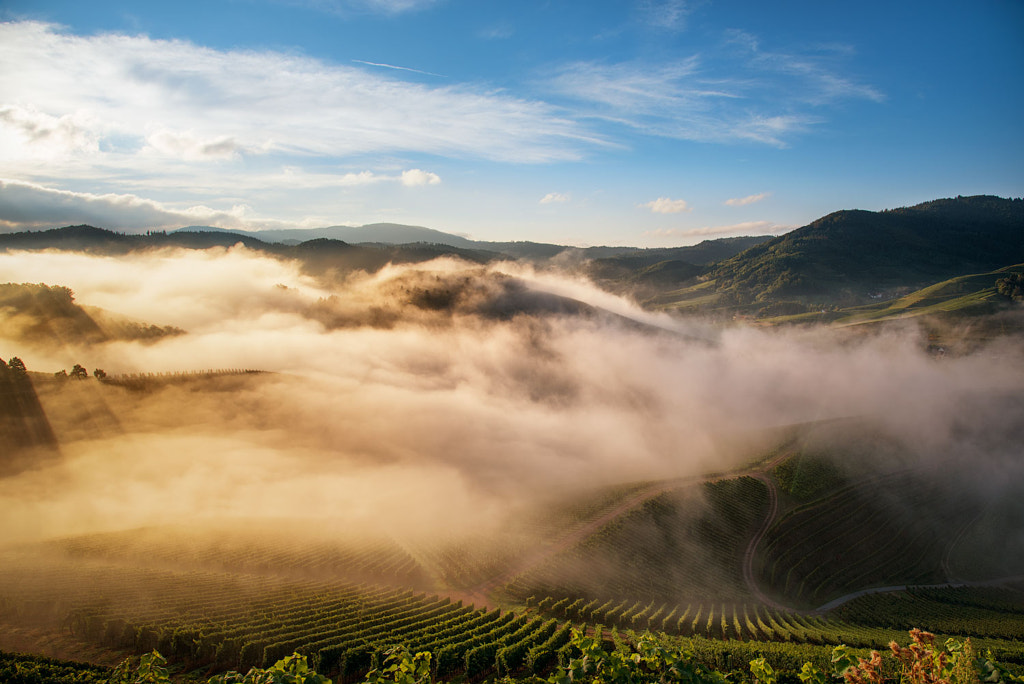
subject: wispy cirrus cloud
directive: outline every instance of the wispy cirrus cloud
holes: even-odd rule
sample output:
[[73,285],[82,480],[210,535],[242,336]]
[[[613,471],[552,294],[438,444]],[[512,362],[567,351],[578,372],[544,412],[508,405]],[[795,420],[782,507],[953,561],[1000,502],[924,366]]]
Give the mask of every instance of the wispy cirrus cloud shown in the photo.
[[823,44],[812,46],[806,50],[765,50],[757,37],[750,33],[738,30],[726,31],[726,45],[735,50],[735,56],[742,60],[753,73],[770,74],[787,81],[792,89],[789,94],[798,101],[817,106],[826,105],[844,99],[865,99],[876,102],[885,101],[885,95],[876,88],[841,73],[841,63],[854,55],[855,51],[851,46],[840,44]]
[[752,34],[730,30],[717,48],[668,63],[654,63],[642,60],[624,62],[580,61],[559,65],[543,82],[553,94],[573,103],[580,117],[591,117],[627,127],[649,135],[714,143],[753,142],[785,147],[791,138],[827,121],[824,108],[844,100],[884,101],[884,93],[843,73],[852,51],[833,46],[818,46],[803,51],[764,50]]
[[639,11],[644,22],[657,28],[672,30],[681,30],[685,28],[686,20],[692,10],[690,3],[686,0],[641,0],[638,4]]
[[610,64],[595,62],[578,62],[561,67],[547,84],[560,94],[585,105],[579,114],[623,125],[649,135],[703,142],[725,142],[748,141],[783,146],[785,138],[818,122],[818,117],[803,113],[758,111],[752,107],[744,85],[731,78],[715,79],[708,75],[700,57],[692,57],[669,64],[654,65],[641,62]]
[[424,10],[434,5],[439,4],[439,0],[275,0],[280,3],[299,6],[314,10],[342,16],[359,13],[368,13],[388,15],[396,15],[412,11]]
[[441,74],[435,73],[418,69],[384,63],[372,62],[357,59],[353,59],[352,62],[369,66],[384,68],[395,70],[408,72],[437,77],[444,78],[446,77]]
[[505,23],[501,23],[479,30],[476,34],[478,38],[485,40],[505,40],[510,38],[515,35],[515,29],[511,24]]
[[723,204],[727,206],[745,206],[759,202],[769,197],[772,194],[768,192],[763,192],[754,194],[739,198],[731,198],[726,200]]

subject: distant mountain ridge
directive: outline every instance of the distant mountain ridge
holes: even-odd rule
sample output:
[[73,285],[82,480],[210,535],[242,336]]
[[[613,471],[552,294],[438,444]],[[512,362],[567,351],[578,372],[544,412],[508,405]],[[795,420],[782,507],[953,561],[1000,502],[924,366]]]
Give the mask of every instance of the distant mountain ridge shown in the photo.
[[937,200],[905,208],[875,212],[859,210],[837,211],[796,230],[765,241],[714,265],[691,287],[660,295],[654,305],[671,308],[685,307],[688,301],[708,302],[711,294],[718,298],[712,305],[735,306],[790,300],[807,304],[842,302],[848,304],[868,301],[872,298],[896,296],[897,291],[915,289],[958,276],[991,271],[1024,261],[1024,199],[1005,199],[986,195]]
[[[123,234],[83,225],[43,231],[0,234],[0,250],[53,248],[113,254],[165,247],[203,249],[216,246],[229,247],[237,243],[280,257],[301,259],[307,272],[342,274],[357,269],[373,271],[388,263],[415,263],[447,255],[478,263],[513,258],[589,276],[605,289],[630,295],[651,308],[735,312],[763,317],[828,311],[896,298],[951,278],[991,272],[1024,261],[1024,199],[974,196],[935,200],[910,207],[881,211],[841,210],[783,235],[717,239],[686,247],[647,249],[632,247],[599,247],[581,248],[533,242],[481,242],[422,227],[393,224],[250,233],[195,226],[168,233]],[[271,241],[286,235],[290,244]]]
[[696,245],[670,248],[645,248],[622,246],[579,247],[524,241],[489,242],[472,240],[456,235],[423,227],[382,223],[355,227],[347,226],[250,232],[207,226],[188,226],[172,231],[150,231],[146,233],[122,233],[86,225],[80,225],[37,231],[0,233],[0,249],[41,249],[50,248],[118,253],[139,249],[172,246],[201,249],[216,246],[229,247],[240,242],[250,248],[284,254],[291,248],[304,246],[302,252],[309,254],[317,247],[336,252],[344,247],[358,247],[364,250],[376,248],[391,252],[424,250],[429,246],[435,257],[446,252],[476,261],[507,257],[532,261],[543,261],[565,253],[572,255],[571,261],[626,257],[648,266],[667,260],[680,260],[692,264],[708,264],[733,255],[752,245],[767,240],[770,236],[760,236],[706,240]]
[[481,243],[453,234],[429,228],[391,223],[376,223],[359,226],[337,225],[317,228],[247,231],[231,231],[204,226],[189,226],[173,232],[205,232],[209,231],[228,232],[239,235],[250,236],[269,243],[296,244],[310,240],[323,238],[343,241],[351,244],[368,243],[405,244],[423,242],[448,245],[468,249],[480,248]]

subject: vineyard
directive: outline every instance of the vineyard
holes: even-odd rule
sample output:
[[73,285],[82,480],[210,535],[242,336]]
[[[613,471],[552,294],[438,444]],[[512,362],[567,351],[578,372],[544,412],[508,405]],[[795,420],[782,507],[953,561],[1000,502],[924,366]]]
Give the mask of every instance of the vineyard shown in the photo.
[[[996,559],[977,552],[994,546],[985,529],[1019,527],[1021,508],[1006,498],[984,502],[900,466],[860,473],[839,469],[827,455],[803,446],[798,431],[788,430],[777,443],[733,473],[625,483],[540,499],[486,534],[420,536],[399,530],[364,537],[319,519],[167,525],[63,537],[0,549],[0,627],[54,634],[124,655],[157,650],[182,669],[204,673],[269,666],[296,651],[319,671],[344,682],[357,682],[396,646],[432,653],[431,674],[439,679],[465,681],[546,674],[573,657],[572,630],[594,636],[611,649],[626,650],[648,631],[664,644],[688,650],[705,666],[730,670],[762,657],[790,681],[805,661],[827,667],[832,647],[883,648],[916,626],[943,636],[968,637],[1015,672],[1024,672],[1024,576],[1011,539]],[[54,379],[39,383],[42,402],[88,403],[98,396],[106,400],[53,422],[60,436],[100,429],[139,398],[168,388],[186,393],[246,387],[256,395],[261,383],[280,379],[245,370],[110,377],[62,386]],[[102,681],[105,669],[32,658],[0,663],[68,681]],[[15,387],[20,380],[8,370],[4,380]]]
[[904,584],[934,584],[946,582],[941,563],[949,540],[936,532],[955,527],[958,520],[977,514],[968,500],[957,500],[956,495],[935,484],[922,482],[909,473],[896,473],[843,488],[788,513],[768,531],[760,556],[761,580],[766,587],[804,607],[819,606],[834,598],[867,586],[882,586]]
[[0,571],[0,583],[5,589],[0,608],[0,620],[9,624],[27,623],[66,631],[80,639],[125,652],[159,651],[171,660],[206,669],[264,667],[297,650],[321,671],[349,679],[379,665],[387,651],[398,644],[433,653],[436,677],[537,673],[571,656],[567,645],[572,627],[590,631],[615,644],[634,643],[640,631],[658,632],[667,643],[685,643],[707,665],[719,667],[763,656],[781,671],[805,661],[825,662],[830,648],[839,644],[873,649],[905,637],[905,624],[925,624],[940,634],[971,635],[977,648],[990,650],[1001,662],[1024,668],[1022,592],[1005,589],[932,589],[863,597],[826,616],[808,615],[750,603],[718,602],[675,604],[626,599],[528,598],[519,609],[482,609],[433,594],[374,584],[285,579],[269,575],[142,568],[79,558],[39,563],[38,558],[8,554]]
[[266,666],[295,651],[307,654],[320,670],[348,675],[366,671],[397,643],[434,653],[438,675],[457,673],[477,674],[498,666],[508,673],[524,667],[538,668],[568,640],[568,622],[510,611],[477,609],[442,597],[402,589],[350,583],[281,580],[258,575],[137,569],[100,563],[34,564],[7,557],[0,579],[7,590],[0,611],[3,621],[56,625],[83,639],[136,653],[156,649],[170,658],[197,665],[227,668]]
[[750,476],[736,479],[716,481],[674,489],[647,500],[636,508],[608,523],[574,547],[567,549],[539,567],[514,579],[508,589],[513,596],[525,598],[531,595],[628,596],[663,602],[673,597],[715,595],[732,599],[749,597],[739,569],[744,549],[753,528],[763,515],[767,504],[767,493],[763,484]]
[[346,544],[307,540],[299,541],[292,535],[281,532],[273,534],[261,529],[259,542],[252,535],[233,530],[212,531],[206,528],[201,534],[190,528],[162,528],[162,529],[88,535],[51,542],[45,546],[71,559],[111,561],[134,567],[175,567],[226,573],[261,574],[302,579],[345,579],[349,581],[382,583],[422,590],[431,589],[431,582],[423,567],[400,546],[382,539]]

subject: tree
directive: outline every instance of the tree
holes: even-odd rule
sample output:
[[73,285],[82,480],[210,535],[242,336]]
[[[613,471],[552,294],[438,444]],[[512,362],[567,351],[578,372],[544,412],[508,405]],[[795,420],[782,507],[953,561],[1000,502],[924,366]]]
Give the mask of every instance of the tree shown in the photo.
[[26,367],[22,360],[18,357],[11,357],[7,364],[10,370],[22,373],[28,372],[27,371]]
[[70,371],[70,376],[77,379],[88,379],[88,371],[84,367],[79,364],[75,364],[71,372]]
[[1001,295],[1015,301],[1024,300],[1024,273],[1013,273],[996,281],[997,292]]
[[106,378],[107,374],[103,369],[96,368],[93,372],[94,377],[98,380],[102,380]]

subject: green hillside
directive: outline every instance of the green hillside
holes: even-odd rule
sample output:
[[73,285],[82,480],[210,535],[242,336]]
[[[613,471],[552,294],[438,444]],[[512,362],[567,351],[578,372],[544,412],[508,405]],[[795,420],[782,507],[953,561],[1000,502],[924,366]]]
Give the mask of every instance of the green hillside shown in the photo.
[[856,210],[835,212],[804,227],[755,246],[708,269],[700,278],[678,289],[661,293],[646,302],[652,307],[668,309],[734,309],[771,316],[803,313],[812,309],[856,306],[879,298],[887,300],[934,283],[974,273],[985,273],[1024,261],[1024,200],[979,196],[934,201],[912,207],[876,212]]
[[69,342],[101,343],[116,340],[152,340],[182,334],[183,330],[173,327],[140,323],[95,307],[83,307],[77,303],[73,292],[68,287],[26,283],[1,283],[0,288],[0,322],[8,339],[22,343],[58,348]]
[[836,324],[852,324],[929,315],[964,316],[990,314],[1004,306],[1014,298],[1000,291],[1000,282],[1008,282],[1024,273],[1024,264],[1017,264],[986,273],[962,276],[946,280],[890,301],[844,309],[841,316],[835,319]]

